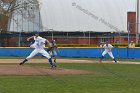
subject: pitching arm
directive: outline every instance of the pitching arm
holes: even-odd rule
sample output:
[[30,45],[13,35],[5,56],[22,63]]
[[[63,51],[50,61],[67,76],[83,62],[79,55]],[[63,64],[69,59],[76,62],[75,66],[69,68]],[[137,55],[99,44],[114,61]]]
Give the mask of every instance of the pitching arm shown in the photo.
[[51,44],[47,38],[45,42],[48,44],[49,48]]

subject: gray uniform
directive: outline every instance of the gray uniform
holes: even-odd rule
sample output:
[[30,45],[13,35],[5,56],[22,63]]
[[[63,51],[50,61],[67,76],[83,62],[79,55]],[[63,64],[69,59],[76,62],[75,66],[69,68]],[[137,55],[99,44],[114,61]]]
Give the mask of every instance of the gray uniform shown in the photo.
[[49,48],[49,52],[52,57],[54,55],[57,56],[57,52],[54,50],[57,48],[57,44],[54,42],[50,44]]

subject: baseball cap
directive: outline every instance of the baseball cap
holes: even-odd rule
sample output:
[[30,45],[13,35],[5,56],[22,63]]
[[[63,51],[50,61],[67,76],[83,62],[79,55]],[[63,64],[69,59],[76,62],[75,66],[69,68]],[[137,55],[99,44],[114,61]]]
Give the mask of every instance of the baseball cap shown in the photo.
[[39,32],[37,31],[35,31],[34,34],[39,34]]

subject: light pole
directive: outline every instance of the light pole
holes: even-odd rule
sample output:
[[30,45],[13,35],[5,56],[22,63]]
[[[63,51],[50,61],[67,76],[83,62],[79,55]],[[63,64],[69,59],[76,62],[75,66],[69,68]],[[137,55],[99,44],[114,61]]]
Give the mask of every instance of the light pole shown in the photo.
[[127,26],[128,34],[128,46],[130,43],[130,22],[128,22],[128,28]]
[[138,44],[139,38],[139,2],[140,4],[139,0],[137,0],[137,13],[136,11],[137,15],[136,26],[136,44]]
[[41,20],[40,9],[39,10],[39,33],[41,30],[40,31],[41,28]]
[[20,48],[21,44],[21,35],[23,31],[23,30],[19,32],[19,38],[18,45]]
[[54,38],[53,32],[54,30],[53,29],[49,29],[52,34],[52,41]]

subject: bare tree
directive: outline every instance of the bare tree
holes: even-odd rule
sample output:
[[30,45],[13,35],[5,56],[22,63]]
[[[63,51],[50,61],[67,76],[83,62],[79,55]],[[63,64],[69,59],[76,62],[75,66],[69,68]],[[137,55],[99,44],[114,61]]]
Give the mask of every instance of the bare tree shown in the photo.
[[[22,15],[23,18],[30,21],[34,18],[35,18],[35,14],[33,13],[36,11],[40,11],[38,10],[39,8],[39,2],[38,4],[37,0],[0,0],[0,15],[1,13],[0,17],[1,25],[0,23],[1,27],[0,25],[0,30],[4,30],[3,29],[2,27],[6,27],[3,25],[7,25],[8,23],[7,24],[3,24],[3,21],[6,21],[4,20],[2,20],[2,16],[4,16],[8,18],[8,19],[11,18],[12,14],[21,15]],[[15,21],[17,21],[18,20],[12,19]],[[16,23],[18,22],[14,22]]]

